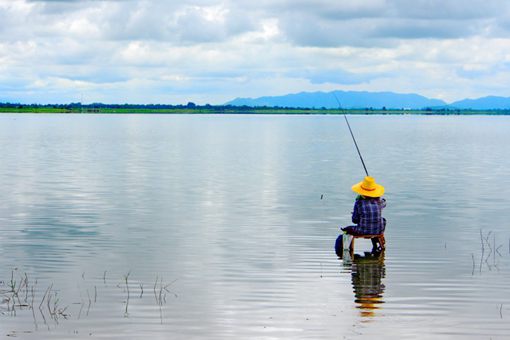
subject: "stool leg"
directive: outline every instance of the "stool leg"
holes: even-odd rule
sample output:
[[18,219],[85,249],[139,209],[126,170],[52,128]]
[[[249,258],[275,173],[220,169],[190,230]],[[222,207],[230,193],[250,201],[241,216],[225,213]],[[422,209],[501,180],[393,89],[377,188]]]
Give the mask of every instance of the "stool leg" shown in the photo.
[[379,242],[381,246],[381,247],[384,251],[385,247],[385,239],[384,235],[383,235],[379,237]]
[[380,245],[380,243],[379,238],[374,238],[376,237],[372,238],[371,239],[372,244],[373,248],[373,251],[378,249],[378,241]]

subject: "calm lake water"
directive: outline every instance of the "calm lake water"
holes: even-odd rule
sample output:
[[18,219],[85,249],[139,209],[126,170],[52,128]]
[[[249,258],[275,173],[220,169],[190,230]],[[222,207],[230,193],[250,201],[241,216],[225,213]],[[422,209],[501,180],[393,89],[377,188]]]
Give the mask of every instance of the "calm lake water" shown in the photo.
[[510,178],[510,117],[353,116],[349,118],[370,174],[386,187],[387,251],[379,257],[368,256],[370,241],[356,241],[356,257],[351,261],[338,259],[333,248],[340,226],[348,224],[355,194],[349,188],[365,175],[342,116],[151,115],[0,115],[0,120],[0,338],[53,339],[117,338],[122,339],[414,339],[508,339],[510,335]]

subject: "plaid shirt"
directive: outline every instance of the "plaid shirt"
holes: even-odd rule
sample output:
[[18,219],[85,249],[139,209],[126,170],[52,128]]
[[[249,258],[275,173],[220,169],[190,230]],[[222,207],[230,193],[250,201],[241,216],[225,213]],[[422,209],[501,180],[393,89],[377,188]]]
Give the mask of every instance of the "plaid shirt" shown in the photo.
[[352,215],[352,222],[357,224],[353,229],[358,233],[372,235],[384,233],[385,228],[385,220],[382,216],[382,209],[386,207],[386,200],[382,198],[358,198],[355,203]]

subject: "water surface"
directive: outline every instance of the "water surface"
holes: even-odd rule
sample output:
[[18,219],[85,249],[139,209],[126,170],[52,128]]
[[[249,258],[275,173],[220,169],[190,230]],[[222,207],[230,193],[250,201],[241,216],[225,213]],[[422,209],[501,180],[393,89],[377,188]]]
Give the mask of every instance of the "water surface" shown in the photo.
[[[387,188],[387,251],[379,257],[369,255],[369,241],[356,241],[356,255],[352,261],[340,261],[332,248],[340,225],[349,224],[354,196],[349,187],[363,178],[363,170],[342,116],[156,115],[4,115],[0,115],[0,249],[0,335],[29,339],[108,338],[265,339],[414,338],[503,339],[510,336],[510,240],[508,200],[510,188],[507,172],[510,165],[510,117],[353,116],[349,118],[370,173]],[[12,309],[11,275],[20,291]]]

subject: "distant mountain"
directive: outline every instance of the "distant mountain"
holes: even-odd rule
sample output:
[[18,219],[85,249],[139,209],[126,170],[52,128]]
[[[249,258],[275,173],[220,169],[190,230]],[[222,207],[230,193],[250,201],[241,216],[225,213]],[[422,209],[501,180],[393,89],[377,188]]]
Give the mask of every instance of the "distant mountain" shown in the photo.
[[241,106],[245,105],[254,107],[267,106],[272,107],[276,106],[281,107],[308,108],[338,108],[339,106],[335,98],[335,94],[340,102],[342,108],[373,108],[377,109],[385,107],[388,109],[420,109],[428,107],[443,107],[447,104],[443,100],[431,99],[415,94],[402,94],[390,92],[341,91],[335,91],[331,92],[304,92],[280,96],[276,96],[255,98],[238,98],[226,103],[226,105]]
[[484,97],[476,99],[466,99],[449,104],[449,107],[453,108],[464,109],[484,110],[497,109],[510,109],[510,97],[486,96],[488,97]]

